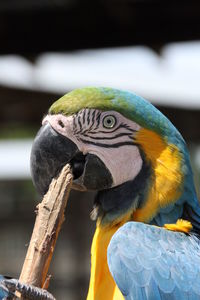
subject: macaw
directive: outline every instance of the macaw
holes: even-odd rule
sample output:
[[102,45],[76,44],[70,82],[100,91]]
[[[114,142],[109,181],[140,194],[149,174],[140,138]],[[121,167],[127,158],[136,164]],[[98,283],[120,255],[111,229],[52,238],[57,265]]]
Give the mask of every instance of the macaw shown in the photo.
[[195,189],[189,155],[184,139],[179,132],[167,118],[149,102],[133,93],[110,88],[89,87],[75,90],[65,95],[51,106],[48,113],[43,119],[41,128],[36,137],[32,147],[31,160],[32,179],[38,192],[43,195],[47,192],[51,180],[58,175],[64,165],[70,163],[73,174],[73,188],[82,191],[97,191],[91,216],[97,222],[91,250],[91,275],[87,300],[186,300],[195,300],[200,299],[200,244],[199,240],[200,224],[200,208]]

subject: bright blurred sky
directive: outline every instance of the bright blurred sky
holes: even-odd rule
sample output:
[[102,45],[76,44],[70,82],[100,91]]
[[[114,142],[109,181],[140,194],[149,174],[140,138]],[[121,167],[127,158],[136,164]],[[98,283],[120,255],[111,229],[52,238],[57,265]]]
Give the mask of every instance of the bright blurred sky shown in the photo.
[[200,42],[189,42],[183,43],[169,44],[163,48],[160,56],[149,48],[143,46],[93,50],[87,50],[64,53],[46,53],[39,56],[34,65],[23,57],[11,55],[0,56],[0,84],[17,87],[31,89],[55,92],[63,94],[74,88],[86,86],[108,86],[132,91],[146,98],[154,103],[175,106],[190,108],[200,108]]
[[3,179],[22,179],[29,178],[30,176],[30,155],[32,143],[34,141],[30,140],[1,140],[0,143],[0,180]]

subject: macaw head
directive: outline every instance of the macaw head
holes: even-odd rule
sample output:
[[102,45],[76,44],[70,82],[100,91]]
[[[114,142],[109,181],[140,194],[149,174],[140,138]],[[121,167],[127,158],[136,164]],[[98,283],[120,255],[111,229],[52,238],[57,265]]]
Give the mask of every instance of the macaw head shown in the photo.
[[185,204],[196,206],[197,202],[187,148],[183,139],[179,132],[165,116],[146,100],[132,93],[109,88],[85,88],[75,90],[65,95],[51,106],[48,113],[42,121],[42,126],[36,137],[32,148],[31,161],[32,178],[37,190],[42,194],[46,193],[52,178],[56,177],[66,163],[70,163],[73,173],[73,188],[83,191],[97,191],[93,213],[104,223],[115,222],[127,214],[134,220],[162,225],[167,222],[173,222],[183,215]]

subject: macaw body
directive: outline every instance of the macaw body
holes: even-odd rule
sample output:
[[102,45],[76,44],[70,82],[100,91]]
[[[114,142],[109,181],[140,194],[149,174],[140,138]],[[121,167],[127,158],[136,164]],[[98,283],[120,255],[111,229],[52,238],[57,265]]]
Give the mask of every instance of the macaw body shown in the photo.
[[74,177],[73,182],[73,188],[83,191],[89,190],[98,191],[91,216],[98,222],[92,245],[91,254],[91,276],[87,300],[132,300],[195,300],[200,299],[200,270],[199,257],[200,207],[194,185],[188,150],[184,140],[179,132],[165,116],[146,100],[132,93],[109,88],[84,88],[75,90],[65,95],[51,106],[47,115],[43,120],[43,124],[34,141],[31,156],[31,165],[33,181],[39,193],[45,194],[51,181],[67,162],[71,165]]
[[[97,220],[97,226],[92,245],[91,254],[91,276],[87,300],[133,299],[144,300],[198,299],[200,294],[200,281],[199,246],[200,208],[195,189],[188,151],[184,140],[179,132],[167,118],[151,104],[142,98],[132,93],[108,88],[85,88],[72,91],[64,96],[52,105],[47,116],[43,120],[43,131],[50,133],[54,136],[60,135],[69,140],[70,147],[65,149],[66,161],[71,164],[74,175],[73,187],[80,190],[97,190],[92,217]],[[42,164],[41,145],[40,138],[44,143],[46,134],[41,131],[33,148],[32,170],[34,183],[40,192],[46,192],[51,178],[44,182],[38,176],[44,168]],[[45,147],[43,147],[44,153],[47,160]],[[194,280],[196,285],[191,285]],[[55,158],[58,155],[56,149]]]
[[123,294],[125,299],[130,300],[136,299],[139,300],[145,300],[154,299],[158,300],[169,299],[180,299],[187,300],[200,299],[200,270],[199,266],[200,260],[200,243],[199,238],[193,235],[186,235],[181,232],[168,231],[163,228],[136,222],[127,223],[117,231],[109,245],[108,252],[108,265],[114,279]]

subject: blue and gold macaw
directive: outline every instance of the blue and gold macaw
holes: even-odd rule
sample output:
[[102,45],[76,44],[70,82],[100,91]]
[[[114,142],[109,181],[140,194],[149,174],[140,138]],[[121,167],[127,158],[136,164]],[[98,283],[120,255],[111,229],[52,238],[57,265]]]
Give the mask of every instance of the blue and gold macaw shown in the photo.
[[199,240],[200,224],[200,208],[195,189],[188,151],[185,143],[180,133],[165,116],[152,105],[141,97],[129,92],[108,88],[85,88],[75,90],[65,95],[51,106],[33,145],[31,157],[32,176],[35,186],[41,194],[45,194],[53,177],[57,176],[63,166],[67,163],[71,165],[74,177],[73,188],[83,191],[92,190],[97,192],[91,216],[97,223],[91,251],[91,276],[87,300],[162,300],[195,300],[200,299],[200,244]]

